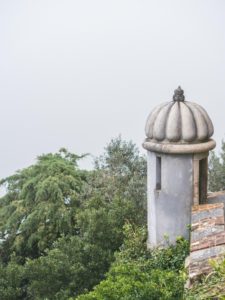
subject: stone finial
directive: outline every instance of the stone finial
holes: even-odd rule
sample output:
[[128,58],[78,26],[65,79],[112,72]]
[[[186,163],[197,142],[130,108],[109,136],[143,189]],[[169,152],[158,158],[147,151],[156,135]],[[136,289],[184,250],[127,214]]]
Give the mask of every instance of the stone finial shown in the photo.
[[178,86],[178,88],[174,91],[173,100],[176,101],[182,101],[182,103],[185,99],[184,95],[184,91],[182,90],[180,86]]

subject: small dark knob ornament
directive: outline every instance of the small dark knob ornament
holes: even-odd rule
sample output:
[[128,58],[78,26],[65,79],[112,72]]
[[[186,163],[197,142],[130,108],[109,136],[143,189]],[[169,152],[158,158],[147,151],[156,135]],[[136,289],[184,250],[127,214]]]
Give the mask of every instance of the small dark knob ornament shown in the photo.
[[183,102],[185,99],[184,95],[184,91],[182,90],[180,86],[174,91],[173,100],[174,101],[179,101]]

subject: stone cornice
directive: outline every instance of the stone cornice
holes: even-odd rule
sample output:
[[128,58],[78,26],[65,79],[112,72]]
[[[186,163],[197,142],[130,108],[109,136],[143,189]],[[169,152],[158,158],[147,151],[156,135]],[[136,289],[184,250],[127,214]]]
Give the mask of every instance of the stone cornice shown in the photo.
[[210,141],[194,144],[185,144],[159,143],[149,139],[146,139],[142,145],[147,150],[160,153],[182,154],[200,153],[209,151],[215,148],[216,144],[216,142],[212,139],[208,140]]

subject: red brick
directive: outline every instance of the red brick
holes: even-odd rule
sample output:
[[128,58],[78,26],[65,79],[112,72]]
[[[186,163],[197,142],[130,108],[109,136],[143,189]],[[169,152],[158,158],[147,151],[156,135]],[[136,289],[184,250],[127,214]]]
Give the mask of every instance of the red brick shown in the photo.
[[211,247],[220,245],[225,244],[225,231],[205,237],[200,240],[196,241],[192,243],[191,244],[190,250],[191,252],[196,251],[202,249],[210,248]]

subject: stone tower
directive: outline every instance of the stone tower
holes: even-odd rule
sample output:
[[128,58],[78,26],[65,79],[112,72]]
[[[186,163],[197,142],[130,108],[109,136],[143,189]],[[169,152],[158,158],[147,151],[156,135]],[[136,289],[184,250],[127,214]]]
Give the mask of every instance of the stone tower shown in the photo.
[[147,150],[148,162],[148,180],[147,184],[148,190],[148,246],[152,247],[164,244],[167,239],[173,244],[178,236],[182,236],[189,240],[189,225],[191,222],[191,209],[192,205],[206,202],[207,194],[208,154],[216,145],[214,140],[210,139],[213,134],[213,125],[206,111],[199,105],[185,100],[183,89],[179,88],[174,92],[173,101],[164,103],[156,107],[149,115],[146,123],[145,132],[147,137],[142,146]]

